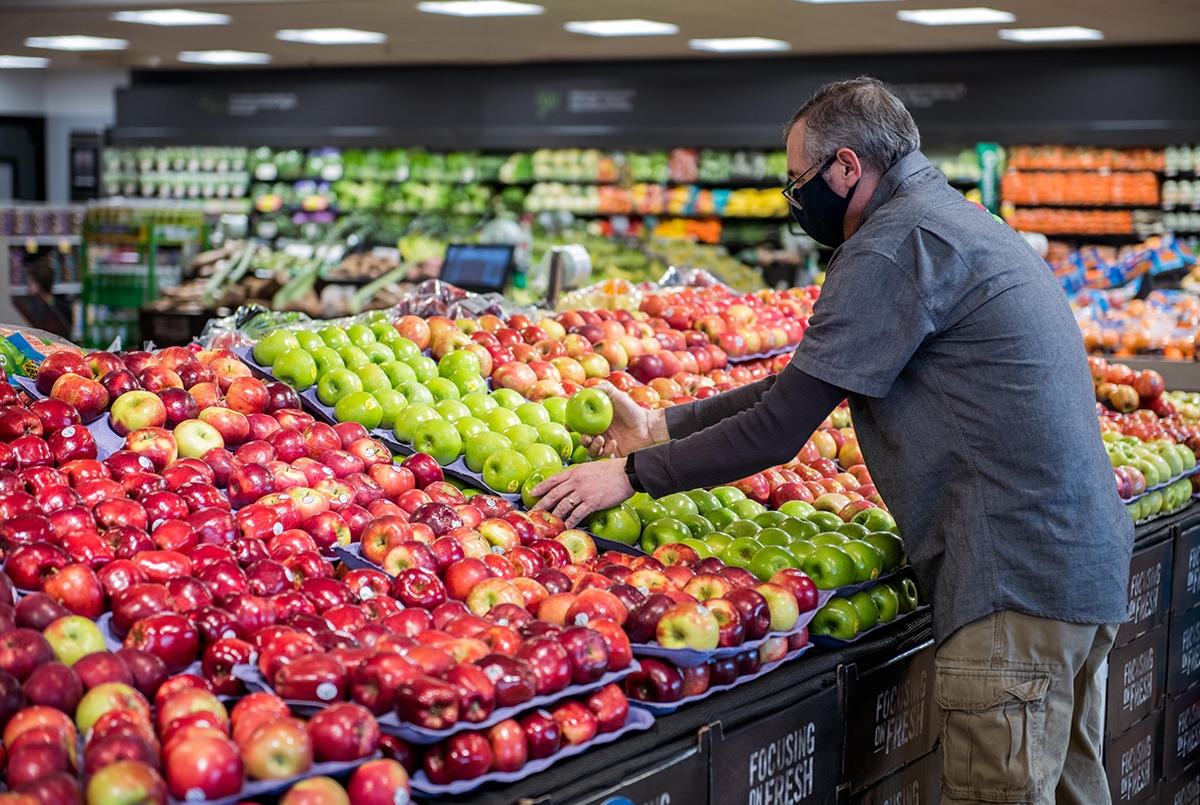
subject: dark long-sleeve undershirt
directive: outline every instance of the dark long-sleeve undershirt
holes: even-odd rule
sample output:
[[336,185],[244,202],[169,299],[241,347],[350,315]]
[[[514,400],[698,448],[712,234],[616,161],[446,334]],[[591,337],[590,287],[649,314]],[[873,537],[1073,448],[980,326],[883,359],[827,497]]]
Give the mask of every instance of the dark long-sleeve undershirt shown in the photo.
[[846,391],[789,365],[782,373],[707,399],[667,409],[666,420],[671,440],[636,452],[635,465],[638,479],[649,495],[658,497],[680,491],[727,483],[791,460],[832,409],[846,397]]

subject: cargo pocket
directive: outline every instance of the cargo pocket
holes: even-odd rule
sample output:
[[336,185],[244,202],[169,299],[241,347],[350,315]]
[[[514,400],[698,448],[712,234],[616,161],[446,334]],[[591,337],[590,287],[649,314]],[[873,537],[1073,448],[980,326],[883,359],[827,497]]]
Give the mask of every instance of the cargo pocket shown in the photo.
[[944,762],[943,783],[944,793],[952,798],[994,803],[1017,803],[1036,802],[1046,786],[1046,769],[1054,764],[1044,757],[1045,700],[1052,677],[1049,673],[1030,671],[948,668],[938,668],[935,684],[935,698],[941,708]]

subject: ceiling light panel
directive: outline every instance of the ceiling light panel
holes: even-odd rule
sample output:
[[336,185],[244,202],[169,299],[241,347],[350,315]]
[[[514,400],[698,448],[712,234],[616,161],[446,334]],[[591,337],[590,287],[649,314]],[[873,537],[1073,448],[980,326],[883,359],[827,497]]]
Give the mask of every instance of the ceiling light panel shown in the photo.
[[26,47],[70,51],[102,51],[123,50],[128,47],[128,41],[123,39],[82,35],[61,35],[57,36],[40,36],[27,38],[24,43]]
[[790,44],[782,40],[759,37],[726,37],[722,38],[694,39],[689,40],[689,47],[695,50],[720,53],[769,52],[777,52],[790,50]]
[[50,62],[49,58],[39,57],[8,55],[0,55],[0,69],[31,69],[44,68],[49,66]]
[[270,54],[265,53],[234,50],[209,50],[205,51],[184,51],[179,53],[177,57],[180,62],[216,65],[241,65],[268,64],[271,60]]
[[316,28],[312,29],[286,29],[277,31],[276,38],[283,41],[324,45],[365,44],[375,44],[384,42],[388,39],[384,33],[344,28]]
[[543,6],[531,3],[508,0],[439,0],[441,1],[419,2],[416,9],[423,12],[464,17],[523,16],[541,15],[544,11]]
[[1098,29],[1077,26],[1062,26],[1058,27],[1025,28],[1017,29],[1002,29],[998,32],[1000,38],[1011,41],[1029,43],[1072,41],[1095,41],[1104,39],[1104,34]]
[[566,23],[565,28],[568,32],[605,37],[669,35],[674,34],[679,30],[677,25],[641,19],[621,19],[615,20],[575,21]]
[[162,26],[197,26],[220,25],[228,24],[231,19],[229,15],[217,13],[201,12],[182,9],[159,9],[155,10],[131,10],[114,12],[110,17],[112,21]]
[[984,7],[965,8],[901,10],[896,13],[900,20],[928,26],[979,24],[998,24],[1015,22],[1016,17],[1012,13]]

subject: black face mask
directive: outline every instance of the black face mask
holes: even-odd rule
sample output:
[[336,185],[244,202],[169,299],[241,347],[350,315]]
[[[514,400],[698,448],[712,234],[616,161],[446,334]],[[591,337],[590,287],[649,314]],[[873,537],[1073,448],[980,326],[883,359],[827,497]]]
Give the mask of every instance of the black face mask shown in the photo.
[[789,205],[792,217],[814,241],[831,248],[837,248],[845,241],[844,222],[846,212],[857,187],[857,182],[843,198],[830,187],[823,174],[836,157],[832,157],[820,168],[815,176],[803,184],[790,190],[792,199],[801,206],[799,210],[795,204]]

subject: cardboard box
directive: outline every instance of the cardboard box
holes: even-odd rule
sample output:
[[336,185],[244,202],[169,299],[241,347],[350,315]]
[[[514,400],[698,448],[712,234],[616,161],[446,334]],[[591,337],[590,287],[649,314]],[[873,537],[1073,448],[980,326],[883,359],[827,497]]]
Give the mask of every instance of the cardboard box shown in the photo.
[[1184,531],[1175,538],[1172,581],[1172,611],[1178,612],[1196,607],[1200,602],[1200,525]]
[[1174,780],[1179,776],[1191,765],[1200,759],[1200,687],[1194,687],[1182,695],[1171,699],[1165,709],[1163,768],[1164,780]]
[[942,761],[941,752],[938,748],[883,779],[860,794],[850,798],[850,805],[937,805],[941,798],[941,783]]
[[668,805],[675,802],[684,805],[703,805],[709,801],[709,742],[706,738],[690,749],[662,760],[641,771],[632,774],[617,786],[573,801],[577,805],[622,805],[629,802],[638,805]]
[[1172,612],[1169,633],[1167,693],[1176,697],[1200,680],[1200,606],[1185,610]]
[[1105,732],[1112,736],[1120,735],[1161,705],[1165,687],[1168,663],[1168,628],[1162,626],[1119,648],[1114,649],[1109,656]]
[[1200,805],[1200,763],[1191,765],[1178,779],[1171,781],[1166,781],[1162,783],[1159,801],[1160,805]]
[[[710,804],[715,805],[772,805],[777,802],[792,805],[836,805],[841,774],[843,733],[843,720],[839,687],[832,686],[754,723],[726,733],[716,729],[711,749]],[[678,805],[700,805],[694,801],[679,801]]]
[[1169,539],[1132,554],[1128,593],[1128,620],[1118,628],[1115,645],[1120,646],[1161,625],[1166,619],[1170,597],[1173,540]]
[[839,684],[843,687],[846,722],[845,735],[845,777],[852,793],[856,793],[932,751],[939,731],[934,690],[934,644],[930,642],[881,666],[867,670],[860,677],[856,664],[839,668]]
[[1122,735],[1108,742],[1105,748],[1104,764],[1113,805],[1139,805],[1156,802],[1160,774],[1159,757],[1163,745],[1162,734],[1163,710],[1157,710]]

